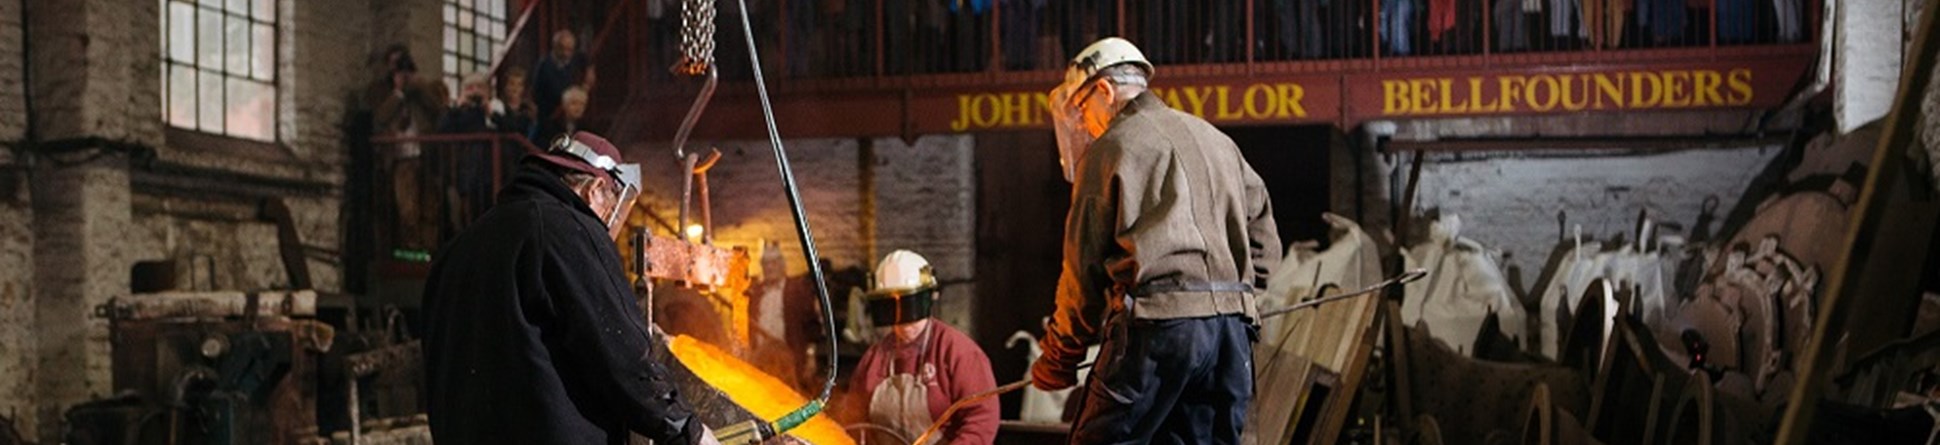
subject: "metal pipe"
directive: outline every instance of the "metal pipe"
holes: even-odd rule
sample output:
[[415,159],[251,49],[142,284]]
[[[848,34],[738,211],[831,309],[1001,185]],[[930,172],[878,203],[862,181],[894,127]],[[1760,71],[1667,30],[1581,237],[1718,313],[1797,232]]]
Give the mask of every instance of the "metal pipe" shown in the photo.
[[[1391,287],[1416,281],[1428,275],[1427,270],[1418,268],[1351,293],[1316,299],[1298,303],[1289,306],[1259,312],[1259,318],[1263,319],[1286,314],[1298,310],[1317,306],[1323,304],[1379,292]],[[1032,378],[1025,378],[965,398],[953,403],[919,436],[911,443],[915,445],[925,444],[928,439],[941,429],[960,408],[979,402],[985,399],[1020,389],[1032,382]],[[1077,365],[1073,370],[1082,370],[1093,366],[1095,361]]]
[[776,433],[783,433],[803,423],[823,410],[837,382],[837,356],[839,335],[836,331],[832,302],[809,224],[789,162],[775,122],[774,114],[763,76],[757,48],[748,16],[746,0],[736,0],[741,11],[740,20],[743,27],[754,79],[769,139],[795,222],[803,254],[822,306],[826,325],[830,331],[827,355],[827,378],[823,388],[814,400],[774,422]]

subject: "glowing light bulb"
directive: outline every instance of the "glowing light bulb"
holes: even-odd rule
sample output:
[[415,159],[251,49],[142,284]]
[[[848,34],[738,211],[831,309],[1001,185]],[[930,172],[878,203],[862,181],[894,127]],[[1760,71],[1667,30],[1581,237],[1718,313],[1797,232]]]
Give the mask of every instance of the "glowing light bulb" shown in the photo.
[[704,228],[698,224],[691,224],[685,228],[685,236],[691,241],[698,241],[704,233]]

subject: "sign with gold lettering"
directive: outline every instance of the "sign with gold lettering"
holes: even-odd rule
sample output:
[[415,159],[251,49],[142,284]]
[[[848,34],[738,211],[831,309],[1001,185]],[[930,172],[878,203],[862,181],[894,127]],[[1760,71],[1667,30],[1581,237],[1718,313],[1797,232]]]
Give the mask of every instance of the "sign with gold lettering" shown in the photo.
[[[1339,117],[1338,95],[1309,95],[1309,85],[1319,85],[1325,93],[1337,92],[1337,82],[1326,78],[1303,79],[1293,78],[1264,82],[1231,81],[1195,82],[1180,85],[1156,84],[1150,91],[1172,107],[1218,124],[1287,124],[1332,122]],[[947,127],[948,132],[964,132],[1045,128],[1049,127],[1048,86],[1042,91],[1016,91],[996,93],[959,93],[954,95],[955,109]],[[918,129],[932,127],[919,122]]]
[[1362,119],[1373,119],[1478,115],[1671,110],[1771,106],[1783,101],[1790,85],[1798,78],[1799,70],[1762,69],[1756,64],[1736,65],[1582,71],[1487,72],[1439,74],[1401,74],[1350,80],[1346,94],[1353,98],[1350,113]]
[[[1760,53],[1693,63],[1620,63],[1589,65],[1501,65],[1488,69],[1370,69],[1378,65],[1341,65],[1335,71],[1307,71],[1303,74],[1236,74],[1224,67],[1181,67],[1162,70],[1151,91],[1169,106],[1220,125],[1288,125],[1329,124],[1349,129],[1367,120],[1766,108],[1782,104],[1812,61],[1814,48],[1802,46],[1793,50]],[[841,137],[1039,130],[1050,128],[1047,91],[1055,85],[1057,73],[1047,71],[976,77],[898,79],[890,85],[851,84],[838,88],[813,88],[781,92],[774,103],[782,133],[789,137]],[[761,119],[751,94],[724,89],[695,133],[701,137],[756,137],[760,126],[744,125]],[[648,111],[664,121],[678,121],[689,98],[678,97]]]

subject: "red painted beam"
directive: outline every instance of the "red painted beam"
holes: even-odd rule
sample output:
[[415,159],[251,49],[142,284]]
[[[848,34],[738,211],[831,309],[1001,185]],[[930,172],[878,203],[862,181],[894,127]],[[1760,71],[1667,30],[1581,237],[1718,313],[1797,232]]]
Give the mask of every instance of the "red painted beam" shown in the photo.
[[[1809,44],[1711,48],[1392,58],[1240,64],[1160,66],[1153,87],[1169,104],[1222,125],[1330,124],[1351,127],[1368,120],[1476,116],[1630,112],[1672,110],[1770,108],[1783,103],[1816,56],[1817,47]],[[1035,131],[1049,128],[1042,109],[1043,94],[1059,80],[1057,71],[1034,71],[783,81],[772,86],[777,122],[783,137],[875,137],[994,131]],[[698,139],[743,139],[764,137],[759,106],[749,84],[723,84],[694,133]],[[645,126],[638,131],[647,138],[669,138],[692,98],[692,90],[677,87],[645,96],[632,110],[639,114],[614,120]]]

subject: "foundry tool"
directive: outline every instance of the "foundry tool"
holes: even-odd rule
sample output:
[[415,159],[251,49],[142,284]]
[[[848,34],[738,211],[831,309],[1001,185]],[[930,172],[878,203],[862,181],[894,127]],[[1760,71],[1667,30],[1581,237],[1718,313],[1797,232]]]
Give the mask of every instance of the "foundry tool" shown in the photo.
[[[732,424],[717,430],[717,439],[724,444],[759,443],[803,424],[823,410],[837,382],[837,333],[832,303],[809,225],[783,143],[780,139],[764,79],[745,0],[738,0],[739,16],[749,53],[750,64],[768,135],[792,214],[804,257],[820,301],[826,324],[830,330],[828,350],[824,353],[827,358],[827,378],[820,393],[803,406],[774,421],[754,420]],[[713,0],[688,0],[683,3],[683,38],[683,43],[691,43],[693,47],[683,48],[689,57],[681,69],[690,74],[700,74],[695,68],[704,68],[710,75],[713,71],[711,61],[713,17]],[[710,87],[687,117],[690,122],[711,93]],[[691,127],[690,123],[684,123],[682,127]]]
[[[1417,268],[1351,293],[1317,298],[1278,308],[1260,311],[1259,318],[1264,319],[1283,315],[1299,310],[1337,301],[1364,296],[1370,294],[1383,291],[1390,287],[1414,282],[1428,275],[1427,270]],[[1005,384],[958,401],[949,406],[936,421],[911,443],[922,445],[946,424],[959,409],[992,397],[1020,389],[1031,384],[1032,379],[1027,378],[1021,380]],[[1075,370],[1080,370],[1091,367],[1095,362],[1080,364]]]

